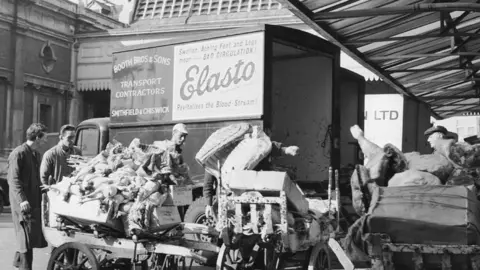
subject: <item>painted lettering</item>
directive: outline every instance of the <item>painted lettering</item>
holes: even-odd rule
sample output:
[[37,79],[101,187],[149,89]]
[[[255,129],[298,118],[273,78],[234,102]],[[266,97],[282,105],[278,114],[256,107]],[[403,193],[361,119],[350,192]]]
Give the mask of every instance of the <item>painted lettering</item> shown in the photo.
[[198,65],[194,65],[188,68],[185,75],[186,77],[180,88],[180,97],[186,101],[191,99],[195,94],[199,96],[228,87],[233,84],[236,85],[243,81],[245,82],[251,80],[255,72],[255,65],[252,61],[245,64],[244,60],[239,60],[234,66],[227,69],[223,75],[222,72],[210,73],[210,68],[207,64],[200,72],[200,68]]

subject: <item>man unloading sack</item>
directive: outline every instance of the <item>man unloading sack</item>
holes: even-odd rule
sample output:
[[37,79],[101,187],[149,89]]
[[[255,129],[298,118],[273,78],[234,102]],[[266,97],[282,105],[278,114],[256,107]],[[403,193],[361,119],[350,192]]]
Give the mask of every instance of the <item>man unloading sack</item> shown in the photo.
[[183,149],[182,148],[185,142],[188,135],[188,131],[186,125],[181,123],[175,125],[172,129],[172,136],[170,140],[167,140],[154,142],[155,146],[163,148],[168,151],[164,152],[169,155],[169,158],[164,157],[162,162],[171,162],[171,164],[163,164],[162,167],[163,168],[161,173],[168,174],[170,175],[170,180],[175,181],[175,176],[180,173],[183,176],[188,178],[188,172],[178,171],[179,167],[184,165],[184,161],[182,153]]
[[448,131],[445,127],[441,126],[432,126],[424,132],[424,134],[426,137],[428,142],[435,152],[436,151],[435,146],[437,140],[441,139],[445,139],[445,138],[448,133]]
[[[259,171],[262,170],[269,170],[271,166],[271,158],[280,156],[285,155],[296,156],[299,151],[299,146],[291,146],[285,147],[282,143],[278,142],[272,141],[272,149],[269,155],[265,158],[256,166],[255,170]],[[204,185],[203,190],[203,196],[207,199],[207,204],[205,210],[205,214],[208,219],[210,217],[214,214],[213,209],[213,199],[215,195],[218,184],[216,177],[205,171]]]

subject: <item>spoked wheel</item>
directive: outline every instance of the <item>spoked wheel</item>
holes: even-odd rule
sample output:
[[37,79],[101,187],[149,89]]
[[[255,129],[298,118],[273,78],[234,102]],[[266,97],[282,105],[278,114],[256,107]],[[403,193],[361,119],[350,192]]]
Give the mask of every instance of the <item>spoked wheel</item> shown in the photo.
[[232,270],[241,269],[240,266],[241,257],[240,253],[238,249],[233,250],[226,246],[227,245],[222,245],[222,246],[218,255],[217,259],[216,270]]
[[233,270],[242,269],[255,270],[253,269],[272,270],[281,269],[281,254],[277,253],[274,249],[266,248],[255,249],[257,256],[254,260],[254,262],[244,263],[249,258],[243,258],[241,253],[239,249],[231,249],[224,245],[223,244],[218,255],[216,269],[219,270]]
[[85,245],[74,242],[66,243],[55,249],[52,253],[47,266],[47,270],[100,270],[100,266],[94,253]]
[[[202,197],[194,201],[194,203],[189,206],[187,211],[185,215],[184,222],[205,225],[209,227],[215,227],[216,223],[213,218],[207,218],[205,214],[205,207],[207,203],[206,199]],[[219,238],[203,234],[190,234],[185,237],[191,240],[206,242],[214,244],[218,244]],[[214,266],[217,254],[213,252],[207,251],[198,250],[197,253],[202,256],[207,258],[205,265],[210,266]],[[214,210],[218,208],[215,199],[213,208]]]
[[318,243],[316,246],[311,249],[308,264],[307,270],[331,270],[331,264],[329,252],[328,247],[325,243]]

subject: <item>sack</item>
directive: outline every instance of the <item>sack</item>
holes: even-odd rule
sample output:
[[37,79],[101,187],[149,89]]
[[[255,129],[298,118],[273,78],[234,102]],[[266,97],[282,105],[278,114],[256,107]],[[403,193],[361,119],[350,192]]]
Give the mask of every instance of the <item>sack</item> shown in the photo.
[[368,170],[371,181],[375,182],[380,186],[387,186],[390,178],[397,173],[405,171],[408,167],[406,158],[400,150],[391,144],[386,144],[383,149],[383,152],[378,152],[370,158],[365,166]]
[[378,185],[369,178],[368,171],[365,167],[361,165],[357,165],[356,168],[351,177],[352,199],[352,205],[356,213],[361,216],[367,213],[372,199],[372,194],[378,193]]
[[255,168],[271,151],[272,147],[272,143],[269,137],[262,131],[256,126],[251,136],[247,135],[245,139],[240,142],[230,154],[225,161],[222,168],[222,175],[225,175],[229,173],[233,170],[251,170]]
[[380,187],[378,194],[377,203],[371,205],[368,223],[368,233],[383,233],[389,235],[393,243],[429,244],[442,245],[448,244],[475,245],[480,244],[480,210],[475,192],[464,186],[415,186],[411,187]]
[[454,143],[450,145],[448,157],[451,161],[460,167],[465,168],[480,168],[480,144],[472,145],[465,143]]
[[251,126],[247,123],[237,123],[222,128],[214,132],[206,141],[197,153],[195,157],[196,161],[206,169],[207,171],[218,179],[220,177],[220,173],[218,170],[218,161],[221,167],[228,156],[243,138],[246,133],[250,131]]
[[421,155],[417,152],[405,153],[408,164],[408,168],[411,169],[430,173],[438,177],[441,182],[444,183],[446,182],[453,169],[453,164],[444,156],[438,153],[423,155]]
[[453,170],[446,184],[447,185],[451,185],[456,186],[461,185],[468,186],[473,185],[480,186],[480,181],[479,174],[476,169],[456,169],[454,170]]
[[396,174],[389,180],[388,185],[389,187],[402,186],[410,186],[433,185],[442,185],[441,181],[434,175],[430,173],[411,169],[397,174]]

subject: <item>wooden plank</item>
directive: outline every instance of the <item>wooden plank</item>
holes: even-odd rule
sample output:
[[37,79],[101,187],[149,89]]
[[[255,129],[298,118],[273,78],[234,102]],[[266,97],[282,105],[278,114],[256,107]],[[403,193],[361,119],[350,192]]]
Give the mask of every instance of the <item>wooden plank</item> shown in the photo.
[[250,217],[251,217],[250,221],[252,225],[253,232],[256,234],[258,234],[258,221],[257,208],[257,204],[250,204]]
[[265,204],[265,208],[263,214],[264,220],[265,222],[266,234],[270,234],[273,233],[273,227],[272,214],[271,216],[272,210],[272,205],[270,204]]
[[[89,247],[103,249],[108,249],[112,254],[114,256],[122,258],[132,258],[135,245],[132,240],[126,239],[109,237],[103,238],[96,238],[91,234],[77,232],[73,232],[67,235],[66,233],[53,228],[44,228],[43,230],[45,238],[49,244],[55,247],[59,247],[61,245],[65,243],[75,242],[82,243],[89,246]],[[137,255],[147,255],[148,251],[141,245],[137,245]]]
[[340,245],[335,239],[331,238],[329,238],[328,244],[330,248],[336,256],[339,261],[342,265],[345,270],[354,270],[355,268],[354,264],[351,261],[348,257],[345,252]]
[[236,203],[235,206],[235,227],[234,229],[235,233],[241,233],[243,232],[242,223],[242,219],[243,215],[242,210],[242,206],[240,203]]
[[438,20],[438,15],[434,14],[427,14],[423,15],[416,15],[418,16],[410,15],[404,17],[404,18],[389,22],[388,24],[379,24],[378,26],[370,28],[363,28],[358,25],[356,27],[357,31],[353,32],[346,32],[342,29],[343,30],[339,32],[348,39],[376,38],[389,37],[401,34],[411,30],[417,29],[422,26],[437,22]]

